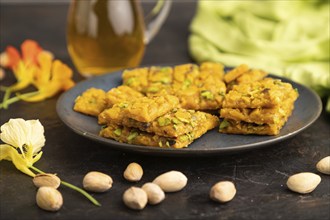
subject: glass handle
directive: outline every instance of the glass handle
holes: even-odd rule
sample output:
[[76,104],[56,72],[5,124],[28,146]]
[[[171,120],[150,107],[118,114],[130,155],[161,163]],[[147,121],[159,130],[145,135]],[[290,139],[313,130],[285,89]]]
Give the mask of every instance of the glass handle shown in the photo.
[[172,0],[158,0],[156,5],[151,12],[147,15],[145,19],[146,25],[145,36],[144,40],[146,44],[151,43],[150,42],[158,32],[160,29],[162,25],[168,16],[172,4]]

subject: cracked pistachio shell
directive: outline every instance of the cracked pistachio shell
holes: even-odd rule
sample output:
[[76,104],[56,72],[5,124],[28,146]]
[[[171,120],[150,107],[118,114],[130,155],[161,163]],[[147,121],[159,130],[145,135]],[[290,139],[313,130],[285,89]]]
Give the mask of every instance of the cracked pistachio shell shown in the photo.
[[52,187],[56,189],[60,186],[61,182],[60,178],[53,174],[45,173],[43,174],[38,174],[33,178],[33,182],[35,186],[39,188],[39,187],[46,186]]

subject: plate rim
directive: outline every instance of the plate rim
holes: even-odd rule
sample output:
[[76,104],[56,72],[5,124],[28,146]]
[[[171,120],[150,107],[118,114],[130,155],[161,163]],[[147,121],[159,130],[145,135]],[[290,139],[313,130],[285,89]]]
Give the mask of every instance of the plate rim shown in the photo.
[[[111,146],[112,149],[129,152],[141,153],[146,154],[153,155],[176,156],[206,156],[227,154],[253,150],[256,149],[278,143],[291,138],[311,126],[319,117],[322,111],[322,103],[321,99],[314,90],[311,89],[304,85],[282,76],[278,76],[273,74],[268,74],[267,76],[280,79],[303,88],[310,93],[317,103],[316,109],[318,110],[314,112],[313,117],[300,128],[289,133],[274,139],[265,140],[261,142],[233,146],[225,148],[199,149],[201,148],[195,149],[187,147],[185,148],[164,148],[149,146],[127,144],[118,142],[114,140],[105,138],[79,129],[66,120],[63,114],[61,114],[61,104],[66,96],[72,91],[80,87],[85,84],[102,79],[106,77],[121,77],[124,70],[121,70],[109,73],[85,79],[79,82],[73,87],[60,95],[56,104],[56,112],[62,122],[73,131],[77,134],[84,137],[97,142],[103,145]],[[169,66],[168,64],[162,65],[156,65],[159,66]],[[232,67],[226,67],[226,69],[230,69]],[[222,134],[226,136],[231,134]],[[217,129],[215,128],[211,130]]]

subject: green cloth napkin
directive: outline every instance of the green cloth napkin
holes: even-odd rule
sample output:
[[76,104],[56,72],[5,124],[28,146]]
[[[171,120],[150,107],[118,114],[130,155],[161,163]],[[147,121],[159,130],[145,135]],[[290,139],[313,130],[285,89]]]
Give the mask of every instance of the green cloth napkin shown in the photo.
[[330,13],[329,0],[310,1],[306,0],[298,1],[229,1],[199,0],[197,8],[197,12],[190,26],[191,34],[189,38],[189,50],[191,55],[197,62],[210,61],[220,62],[227,66],[235,66],[244,63],[254,68],[260,68],[276,75],[286,77],[312,88],[323,98],[327,99],[326,109],[330,114],[330,69],[329,65],[330,53]]

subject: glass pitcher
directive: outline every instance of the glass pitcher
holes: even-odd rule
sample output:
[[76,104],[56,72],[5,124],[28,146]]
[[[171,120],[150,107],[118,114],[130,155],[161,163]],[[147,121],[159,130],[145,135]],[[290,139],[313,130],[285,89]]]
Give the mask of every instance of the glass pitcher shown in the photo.
[[135,67],[139,65],[144,55],[145,45],[149,43],[156,34],[165,20],[169,12],[172,0],[159,0],[150,14],[152,19],[145,17],[142,11],[141,2],[138,0],[72,0],[70,7],[68,16],[67,35],[67,44],[69,53],[74,64],[79,72],[86,77],[108,73],[121,69]]

